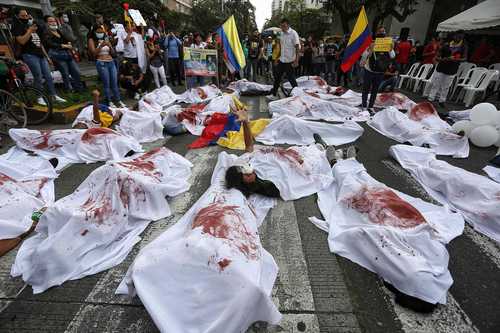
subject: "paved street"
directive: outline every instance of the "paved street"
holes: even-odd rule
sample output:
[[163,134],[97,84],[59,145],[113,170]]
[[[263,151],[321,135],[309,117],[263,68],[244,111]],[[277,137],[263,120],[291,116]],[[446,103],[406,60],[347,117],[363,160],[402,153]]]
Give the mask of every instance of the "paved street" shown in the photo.
[[[383,286],[382,280],[372,273],[348,260],[330,253],[326,234],[307,220],[311,216],[320,217],[315,195],[292,202],[280,201],[267,217],[260,230],[260,235],[264,248],[273,255],[280,269],[272,296],[283,316],[281,327],[265,329],[262,325],[255,325],[250,332],[464,332],[500,332],[500,245],[467,226],[463,235],[452,241],[448,247],[450,258],[449,266],[454,282],[448,294],[448,305],[438,307],[431,315],[421,315],[396,305],[393,301],[392,293]],[[21,278],[12,279],[9,275],[11,265],[16,255],[16,250],[0,259],[0,332],[155,332],[157,329],[139,300],[115,295],[114,291],[140,249],[174,224],[190,208],[209,186],[211,174],[221,147],[215,146],[197,150],[188,150],[187,146],[195,137],[188,135],[164,139],[148,146],[163,145],[183,155],[194,164],[191,180],[191,189],[169,201],[173,212],[171,217],[152,223],[142,235],[142,241],[137,244],[123,263],[109,270],[68,283],[34,296],[30,286],[24,287]],[[358,160],[363,163],[373,177],[389,186],[427,201],[433,202],[419,184],[388,155],[388,148],[396,143],[362,124],[366,131],[356,143],[360,149]],[[71,193],[101,163],[87,165],[73,165],[64,170],[56,182],[56,197],[60,198]],[[487,160],[494,156],[496,148],[480,149],[471,146],[470,156],[466,159],[441,158],[452,164],[470,171],[480,173]],[[267,104],[263,96],[242,99],[252,108],[253,118],[268,117]]]

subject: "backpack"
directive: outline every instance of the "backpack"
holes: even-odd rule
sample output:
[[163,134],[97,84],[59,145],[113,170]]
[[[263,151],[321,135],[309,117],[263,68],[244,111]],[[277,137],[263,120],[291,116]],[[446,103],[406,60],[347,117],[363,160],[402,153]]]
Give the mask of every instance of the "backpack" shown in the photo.
[[374,72],[384,73],[387,69],[391,63],[391,61],[392,61],[388,52],[374,52],[370,55],[369,62],[370,70]]

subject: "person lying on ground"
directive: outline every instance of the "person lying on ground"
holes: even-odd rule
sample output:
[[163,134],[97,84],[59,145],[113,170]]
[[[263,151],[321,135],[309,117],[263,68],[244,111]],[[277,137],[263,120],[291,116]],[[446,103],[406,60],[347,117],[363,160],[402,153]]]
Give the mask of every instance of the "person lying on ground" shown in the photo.
[[103,104],[99,104],[100,93],[97,89],[92,92],[93,102],[93,120],[89,123],[83,122],[77,122],[72,128],[79,129],[96,128],[100,127],[109,128],[114,124],[119,121],[122,115],[122,112],[118,110],[113,115],[110,110],[107,106]]
[[[246,197],[252,194],[260,194],[269,197],[279,198],[282,197],[278,188],[272,181],[266,180],[259,178],[251,165],[247,163],[244,164],[234,165],[228,168],[225,175],[226,187],[230,189],[233,188],[240,190]],[[335,148],[334,146],[328,146],[318,134],[313,134],[316,141],[315,145],[321,150],[326,152],[326,156],[331,166],[339,159],[355,157],[357,150],[356,146],[351,146],[344,150]],[[250,131],[248,111],[244,105],[240,105],[232,108],[232,112],[236,114],[243,129],[245,148],[246,153],[254,153],[254,139]],[[303,160],[298,162],[302,164]]]

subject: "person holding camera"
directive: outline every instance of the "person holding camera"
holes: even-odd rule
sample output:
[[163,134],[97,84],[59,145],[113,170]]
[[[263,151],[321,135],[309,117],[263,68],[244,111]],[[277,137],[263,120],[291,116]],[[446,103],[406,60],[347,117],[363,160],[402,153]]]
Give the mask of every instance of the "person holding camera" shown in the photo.
[[175,80],[177,80],[179,86],[182,85],[181,66],[181,59],[182,43],[179,38],[176,37],[174,33],[171,30],[164,42],[164,47],[167,53],[168,57],[168,68],[170,72],[170,79],[173,86],[175,86]]
[[[150,40],[145,44],[147,45],[146,49],[146,53],[148,57],[150,70],[153,75],[154,81],[157,89],[163,85],[167,85],[167,81],[164,67],[163,62],[163,52],[160,47],[157,41]],[[160,78],[162,83],[160,85]]]
[[96,57],[96,66],[101,82],[102,80],[105,99],[105,104],[111,107],[126,107],[126,105],[122,102],[118,85],[118,74],[116,66],[112,56],[115,51],[106,34],[105,28],[102,24],[93,28],[88,40],[88,51]]
[[[25,9],[19,9],[16,14],[11,31],[16,43],[16,49],[20,52],[18,54],[27,65],[32,73],[34,81],[34,86],[39,89],[43,90],[43,78],[47,85],[49,95],[57,102],[65,103],[67,101],[57,95],[51,74],[49,63],[52,64],[52,62],[48,56],[42,44],[41,38],[37,32],[39,27]],[[37,103],[41,105],[46,105],[45,101],[40,97]]]

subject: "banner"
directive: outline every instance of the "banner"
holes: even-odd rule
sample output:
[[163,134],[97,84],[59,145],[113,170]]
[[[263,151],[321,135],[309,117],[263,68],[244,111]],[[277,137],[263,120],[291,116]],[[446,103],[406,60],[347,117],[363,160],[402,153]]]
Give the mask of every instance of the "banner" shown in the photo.
[[213,49],[206,49],[184,48],[184,60],[185,76],[194,76],[213,77],[217,77],[217,71],[218,65],[217,58],[217,50]]
[[393,41],[391,37],[386,37],[384,38],[377,38],[375,39],[374,52],[389,52],[392,50],[393,46]]

